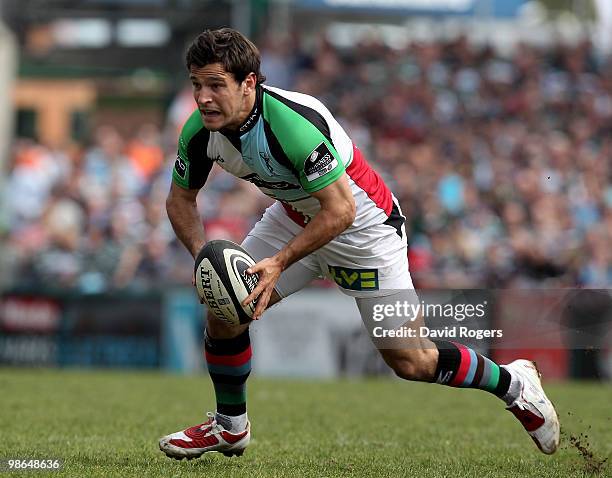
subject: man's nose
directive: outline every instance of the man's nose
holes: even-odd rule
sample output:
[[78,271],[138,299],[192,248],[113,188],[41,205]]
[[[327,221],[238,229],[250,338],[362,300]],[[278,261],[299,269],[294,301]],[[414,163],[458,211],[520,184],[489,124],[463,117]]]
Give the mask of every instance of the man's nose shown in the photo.
[[203,105],[204,105],[211,102],[212,100],[212,91],[211,89],[206,87],[201,87],[203,88],[200,88],[196,95],[196,100],[198,104]]

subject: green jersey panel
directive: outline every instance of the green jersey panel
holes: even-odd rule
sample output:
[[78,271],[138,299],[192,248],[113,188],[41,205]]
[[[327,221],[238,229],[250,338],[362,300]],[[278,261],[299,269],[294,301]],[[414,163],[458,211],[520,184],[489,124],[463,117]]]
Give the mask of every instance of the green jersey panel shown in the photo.
[[204,184],[212,167],[213,162],[206,154],[210,133],[204,126],[202,122],[199,110],[195,110],[186,122],[183,127],[179,138],[177,156],[174,166],[172,176],[173,182],[184,189],[200,189]]
[[288,160],[297,173],[300,184],[306,192],[311,193],[322,189],[337,180],[345,170],[344,164],[327,134],[302,114],[290,106],[291,102],[282,100],[280,96],[270,94],[267,90],[263,100],[264,104],[263,115]]

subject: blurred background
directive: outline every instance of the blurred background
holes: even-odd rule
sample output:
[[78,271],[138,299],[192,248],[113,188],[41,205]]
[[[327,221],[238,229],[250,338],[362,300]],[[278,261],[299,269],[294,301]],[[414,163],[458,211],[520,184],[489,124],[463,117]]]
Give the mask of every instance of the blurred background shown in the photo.
[[[612,282],[612,3],[604,0],[50,0],[3,0],[0,11],[0,364],[53,366],[142,367],[187,372],[201,371],[202,309],[191,287],[192,259],[174,237],[164,209],[180,127],[195,107],[183,61],[186,45],[203,29],[232,25],[254,40],[261,50],[267,84],[310,94],[324,101],[399,198],[408,222],[410,270],[416,287],[427,289],[494,289],[498,306],[490,318],[492,328],[502,328],[525,340],[491,346],[490,354],[501,362],[524,353],[536,358],[548,377],[611,378],[612,300],[607,290]],[[273,309],[253,328],[254,370],[260,374],[327,377],[388,373],[363,332],[354,303],[324,281]],[[225,238],[240,242],[271,202],[252,186],[214,169],[198,201],[209,238]],[[563,331],[571,327],[587,328],[593,340],[572,344]],[[526,339],[532,321],[543,319],[552,328],[530,343]],[[518,300],[511,290],[534,290]]]

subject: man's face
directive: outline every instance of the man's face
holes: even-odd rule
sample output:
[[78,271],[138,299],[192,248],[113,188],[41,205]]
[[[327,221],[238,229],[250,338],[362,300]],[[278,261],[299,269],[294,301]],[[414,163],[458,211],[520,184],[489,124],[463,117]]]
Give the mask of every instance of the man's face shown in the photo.
[[246,80],[241,83],[237,82],[232,74],[227,72],[221,63],[214,63],[201,67],[191,66],[190,71],[190,78],[193,88],[193,94],[202,118],[205,128],[211,131],[218,131],[223,128],[236,129],[242,122],[244,104],[246,100],[245,89]]

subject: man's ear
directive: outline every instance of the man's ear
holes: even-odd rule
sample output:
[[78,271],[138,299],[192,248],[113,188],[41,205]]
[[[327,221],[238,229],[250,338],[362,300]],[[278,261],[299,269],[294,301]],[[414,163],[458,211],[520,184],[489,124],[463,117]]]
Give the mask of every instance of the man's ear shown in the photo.
[[244,94],[247,95],[254,91],[257,83],[257,77],[255,73],[251,72],[246,77],[243,82],[244,88]]

